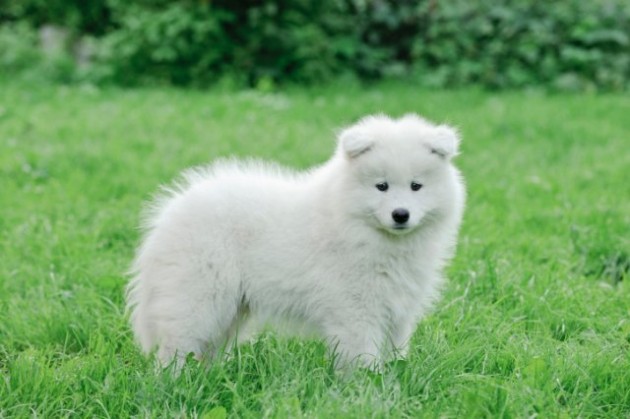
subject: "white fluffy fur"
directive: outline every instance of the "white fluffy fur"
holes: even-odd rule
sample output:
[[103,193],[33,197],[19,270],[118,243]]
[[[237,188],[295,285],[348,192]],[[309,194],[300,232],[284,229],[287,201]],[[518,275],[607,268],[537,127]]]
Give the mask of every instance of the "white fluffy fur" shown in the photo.
[[[452,254],[464,206],[464,186],[451,160],[458,150],[459,136],[453,128],[435,125],[413,114],[396,120],[381,115],[366,117],[340,134],[337,151],[328,162],[305,173],[295,173],[273,165],[257,162],[220,161],[206,169],[186,172],[183,182],[158,200],[147,220],[147,231],[134,264],[127,296],[133,329],[144,351],[155,350],[164,364],[193,352],[197,357],[212,356],[231,342],[267,323],[299,325],[324,337],[337,353],[340,366],[354,360],[365,365],[382,363],[396,354],[404,356],[415,326],[437,297],[443,280],[441,271]],[[403,225],[393,222],[392,211],[401,207],[409,211],[409,221]],[[388,182],[388,191],[378,191],[376,183]],[[424,185],[418,192],[410,188],[412,181]]]

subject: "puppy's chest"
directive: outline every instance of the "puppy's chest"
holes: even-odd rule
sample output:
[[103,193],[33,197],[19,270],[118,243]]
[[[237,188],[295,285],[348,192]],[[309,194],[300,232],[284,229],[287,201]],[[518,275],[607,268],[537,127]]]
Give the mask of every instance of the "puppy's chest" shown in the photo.
[[372,278],[372,284],[377,287],[381,287],[385,289],[392,288],[398,290],[405,289],[411,287],[415,288],[414,285],[422,283],[425,275],[423,271],[422,267],[418,261],[411,258],[384,258],[382,259],[377,259],[367,264],[367,270],[372,271],[366,275]]
[[422,282],[424,271],[420,256],[414,248],[391,248],[367,241],[328,240],[319,241],[311,246],[305,246],[311,250],[305,253],[305,248],[297,247],[294,257],[285,258],[298,276],[313,276],[319,278],[327,278],[335,282],[349,283],[350,285],[380,289],[396,288],[408,283]]
[[389,289],[397,289],[406,288],[413,284],[421,283],[425,274],[421,260],[417,255],[410,251],[397,252],[393,254],[382,250],[379,250],[357,255],[348,254],[348,260],[354,265],[353,269],[362,285],[385,291]]

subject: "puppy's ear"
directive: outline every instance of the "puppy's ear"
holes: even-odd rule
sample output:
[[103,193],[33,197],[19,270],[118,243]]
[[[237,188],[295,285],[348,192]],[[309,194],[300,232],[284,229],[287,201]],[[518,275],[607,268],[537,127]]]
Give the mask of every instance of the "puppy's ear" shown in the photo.
[[427,143],[428,146],[432,153],[433,153],[444,159],[449,160],[458,154],[459,148],[460,138],[459,134],[455,128],[445,125],[439,125],[432,131],[431,136]]
[[374,143],[367,130],[360,126],[355,125],[345,129],[339,135],[339,146],[349,158],[355,158],[364,153],[369,151],[373,147]]

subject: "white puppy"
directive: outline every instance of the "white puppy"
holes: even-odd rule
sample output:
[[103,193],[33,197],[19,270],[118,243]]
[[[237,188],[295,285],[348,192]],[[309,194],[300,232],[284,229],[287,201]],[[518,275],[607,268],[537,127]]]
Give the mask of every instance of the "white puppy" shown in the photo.
[[442,281],[442,269],[452,254],[464,206],[464,185],[450,159],[457,154],[459,139],[454,128],[433,124],[413,114],[395,120],[381,115],[367,117],[340,133],[337,153],[326,163],[305,173],[295,173],[274,165],[257,162],[221,161],[205,169],[186,172],[184,180],[156,203],[146,222],[147,232],[137,254],[128,291],[128,303],[134,332],[145,352],[155,349],[161,362],[180,361],[191,352],[197,357],[212,356],[232,343],[241,331],[266,323],[297,323],[322,335],[337,353],[340,366],[356,361],[363,365],[378,365],[396,354],[404,356],[416,325],[438,295]]

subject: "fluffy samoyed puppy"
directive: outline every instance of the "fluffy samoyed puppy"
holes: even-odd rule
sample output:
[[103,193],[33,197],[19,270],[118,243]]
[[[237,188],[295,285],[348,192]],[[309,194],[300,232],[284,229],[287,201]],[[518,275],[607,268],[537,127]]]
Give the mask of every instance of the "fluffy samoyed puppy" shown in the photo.
[[327,163],[301,174],[274,165],[253,161],[220,161],[207,168],[185,172],[182,181],[156,201],[146,220],[146,235],[137,253],[127,294],[133,330],[144,351],[156,350],[161,363],[181,362],[190,352],[199,358],[211,357],[264,324],[297,325],[326,339],[339,365],[357,363],[367,366],[379,365],[395,356],[404,356],[417,323],[435,301],[443,281],[442,270],[453,252],[464,206],[465,189],[459,173],[451,161],[458,151],[459,136],[451,126],[433,124],[416,115],[406,115],[399,119],[379,115],[366,117],[340,133],[336,152]]

